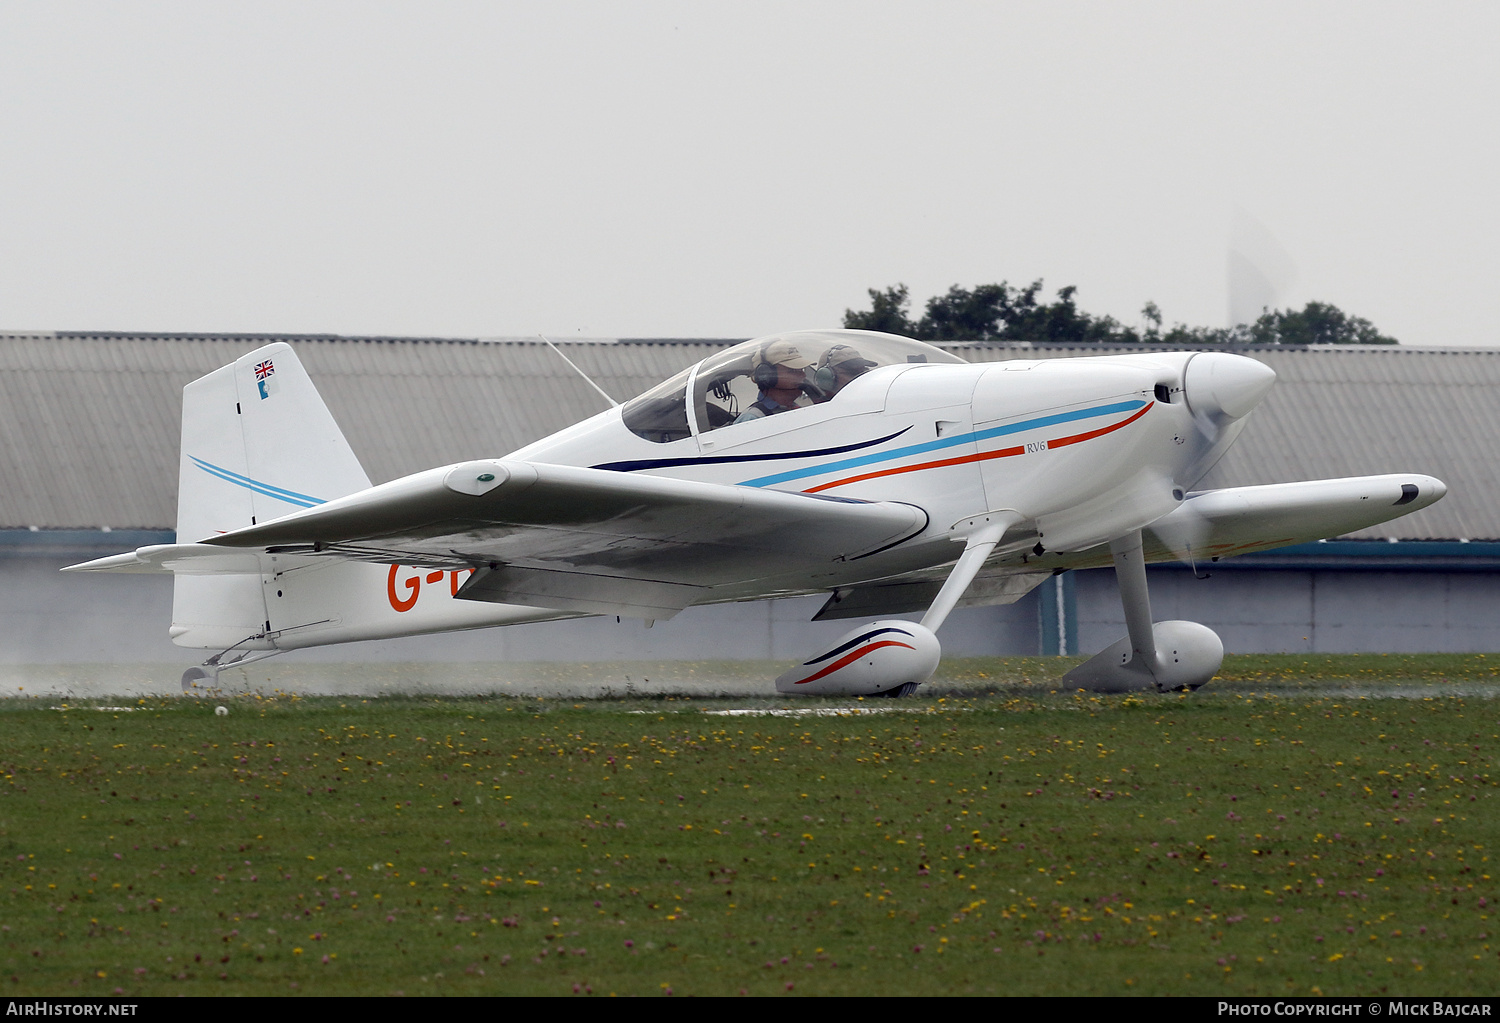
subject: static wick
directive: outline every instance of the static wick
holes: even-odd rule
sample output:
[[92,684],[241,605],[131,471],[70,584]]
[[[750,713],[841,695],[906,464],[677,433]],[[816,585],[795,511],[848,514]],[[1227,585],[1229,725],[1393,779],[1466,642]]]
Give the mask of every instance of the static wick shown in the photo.
[[581,377],[592,387],[613,407],[619,407],[620,403],[615,400],[585,373],[555,345],[543,335],[537,334],[541,339]]

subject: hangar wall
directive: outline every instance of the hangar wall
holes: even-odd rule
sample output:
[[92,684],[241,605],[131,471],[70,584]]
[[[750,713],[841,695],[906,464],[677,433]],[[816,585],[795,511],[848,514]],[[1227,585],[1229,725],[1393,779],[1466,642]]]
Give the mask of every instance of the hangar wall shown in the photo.
[[[1155,620],[1185,619],[1202,622],[1219,634],[1229,653],[1455,653],[1488,652],[1500,649],[1500,574],[1438,571],[1232,570],[1197,579],[1187,568],[1160,568],[1147,571]],[[1092,654],[1124,635],[1123,617],[1111,571],[1078,572],[1079,651]]]
[[[1183,618],[1201,622],[1218,632],[1231,653],[1482,652],[1500,650],[1500,572],[1426,568],[1409,561],[1394,569],[1208,567],[1205,579],[1186,567],[1152,567],[1148,572],[1156,620]],[[824,598],[807,597],[692,608],[647,630],[641,621],[592,618],[295,651],[286,659],[316,663],[432,662],[436,663],[745,660],[795,660],[842,634],[852,623],[809,621]],[[149,542],[126,531],[93,534],[91,545],[46,543],[47,533],[0,531],[0,664],[197,663],[205,655],[172,645],[165,634],[171,615],[172,583],[167,576],[120,574],[61,574],[60,567]],[[1050,581],[1012,606],[958,609],[941,632],[946,655],[955,657],[1095,653],[1124,635],[1125,626],[1111,570],[1069,572],[1057,587]],[[1060,631],[1056,612],[1060,594],[1065,608]]]

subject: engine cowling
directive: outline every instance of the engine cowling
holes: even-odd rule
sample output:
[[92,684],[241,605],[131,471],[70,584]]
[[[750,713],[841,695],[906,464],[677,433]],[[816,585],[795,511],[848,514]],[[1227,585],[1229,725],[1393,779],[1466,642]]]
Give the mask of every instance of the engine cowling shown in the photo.
[[861,626],[847,633],[827,649],[781,675],[776,681],[777,692],[814,695],[875,696],[918,685],[931,677],[941,659],[941,646],[932,631],[919,624],[903,620],[882,620]]

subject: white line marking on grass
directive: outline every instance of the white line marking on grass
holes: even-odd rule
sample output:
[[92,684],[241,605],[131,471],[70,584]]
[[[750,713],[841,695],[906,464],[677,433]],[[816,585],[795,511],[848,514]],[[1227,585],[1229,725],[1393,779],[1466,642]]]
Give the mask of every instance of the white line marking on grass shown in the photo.
[[884,707],[880,708],[813,708],[797,709],[775,708],[743,708],[716,710],[705,709],[702,713],[718,716],[750,716],[799,717],[835,717],[858,716],[898,712],[913,713],[923,713],[926,708],[905,708]]

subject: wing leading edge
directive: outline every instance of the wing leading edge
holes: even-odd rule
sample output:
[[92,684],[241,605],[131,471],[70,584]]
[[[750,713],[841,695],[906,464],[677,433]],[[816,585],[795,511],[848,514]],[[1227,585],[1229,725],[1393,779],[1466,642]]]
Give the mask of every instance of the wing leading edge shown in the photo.
[[[1173,561],[1197,562],[1284,547],[1353,533],[1425,508],[1448,493],[1443,481],[1423,474],[1389,474],[1251,486],[1190,493],[1175,509],[1142,530],[1146,561],[1153,563]],[[1112,563],[1107,545],[1086,550],[1046,556],[1038,564],[1060,569],[1076,569],[1106,566]]]
[[709,596],[714,587],[806,572],[818,565],[855,560],[903,541],[925,529],[928,516],[916,506],[890,502],[858,502],[785,492],[515,460],[482,460],[429,470],[267,522],[189,544],[150,548],[73,567],[78,570],[168,571],[209,573],[260,572],[260,557],[357,560],[448,569],[477,569],[458,594],[461,598],[556,608],[569,611],[665,618]]
[[1177,557],[1186,560],[1231,556],[1339,536],[1365,529],[1419,510],[1440,500],[1448,491],[1443,481],[1422,474],[1389,474],[1383,475],[1241,487],[1191,494],[1174,511],[1151,525],[1146,532],[1148,561]]

